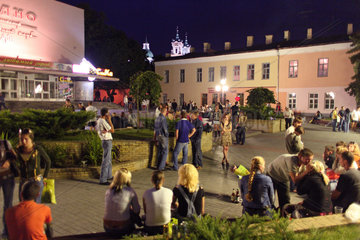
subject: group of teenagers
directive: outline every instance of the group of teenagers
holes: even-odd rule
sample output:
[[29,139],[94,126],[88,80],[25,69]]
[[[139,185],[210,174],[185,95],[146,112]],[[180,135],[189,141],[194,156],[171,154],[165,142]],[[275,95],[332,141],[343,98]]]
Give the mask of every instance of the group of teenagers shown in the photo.
[[[295,118],[293,125],[288,128],[285,134],[285,142],[288,153],[280,155],[265,168],[265,160],[259,156],[254,157],[251,162],[250,174],[243,177],[239,182],[243,203],[243,211],[251,215],[256,214],[261,216],[272,215],[270,209],[274,209],[274,192],[277,192],[279,206],[282,216],[287,217],[298,218],[316,216],[331,214],[335,206],[341,207],[345,212],[351,203],[360,203],[360,172],[358,169],[360,158],[360,152],[358,144],[354,142],[346,144],[342,141],[337,142],[335,147],[329,145],[325,147],[323,162],[316,160],[313,160],[314,154],[309,148],[304,148],[301,136],[305,131],[301,126],[302,122],[302,118]],[[290,204],[290,193],[292,184],[295,191],[305,199],[297,204]],[[330,187],[330,180],[325,171],[340,175],[337,181],[336,187]],[[324,162],[327,167],[325,170]]]

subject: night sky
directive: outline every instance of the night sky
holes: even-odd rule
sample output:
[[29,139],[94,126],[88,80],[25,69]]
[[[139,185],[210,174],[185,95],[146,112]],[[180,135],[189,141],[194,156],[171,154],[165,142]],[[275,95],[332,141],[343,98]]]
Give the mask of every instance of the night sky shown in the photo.
[[354,31],[360,31],[360,0],[225,0],[121,0],[59,0],[75,6],[81,2],[89,3],[92,8],[104,12],[107,17],[107,23],[124,32],[129,36],[142,44],[147,36],[152,52],[156,55],[163,55],[171,50],[170,40],[175,38],[176,26],[179,26],[180,38],[183,39],[187,31],[189,43],[198,51],[202,51],[204,42],[210,42],[213,49],[222,50],[226,41],[231,41],[232,49],[244,47],[247,35],[254,35],[255,44],[264,43],[266,34],[274,34],[274,41],[283,39],[283,30],[290,30],[292,41],[306,38],[306,28],[313,28],[313,37],[320,37],[346,33],[347,23],[354,23]]

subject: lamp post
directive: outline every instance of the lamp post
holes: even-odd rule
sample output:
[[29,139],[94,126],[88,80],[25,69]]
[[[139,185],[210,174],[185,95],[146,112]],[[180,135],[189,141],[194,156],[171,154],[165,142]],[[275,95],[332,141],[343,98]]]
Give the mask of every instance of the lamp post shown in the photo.
[[225,104],[224,92],[228,91],[229,87],[226,84],[226,79],[222,79],[221,81],[220,79],[220,85],[216,85],[215,88],[216,91],[218,92],[222,91],[221,92],[220,102],[222,102],[222,104]]

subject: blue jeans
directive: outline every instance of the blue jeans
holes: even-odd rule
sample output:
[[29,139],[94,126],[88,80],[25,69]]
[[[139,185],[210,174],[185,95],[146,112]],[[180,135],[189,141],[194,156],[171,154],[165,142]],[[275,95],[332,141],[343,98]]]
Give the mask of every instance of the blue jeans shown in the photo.
[[335,131],[336,131],[337,119],[333,119],[332,122],[332,130]]
[[160,136],[157,137],[158,142],[158,146],[157,161],[157,166],[158,170],[162,170],[161,171],[165,169],[166,162],[168,153],[168,137]]
[[344,121],[343,122],[344,133],[345,131],[346,133],[349,132],[349,124],[351,123]]
[[13,195],[15,184],[15,180],[13,176],[5,179],[1,179],[0,182],[0,186],[1,188],[2,186],[4,203],[3,208],[3,225],[4,227],[3,234],[7,235],[6,225],[5,220],[5,212],[8,208],[12,207],[13,199]]
[[103,183],[108,181],[112,176],[112,140],[104,140],[102,141],[103,155],[101,167],[100,179],[100,183]]
[[[41,198],[44,186],[43,179],[43,178],[42,176],[40,181],[36,181],[39,185],[40,186],[40,190],[39,195],[35,200],[36,203],[41,203]],[[28,181],[34,181],[33,179],[31,180],[24,180],[20,181],[19,186],[19,199],[20,203],[22,201],[21,198],[21,194],[22,186]]]
[[178,156],[181,150],[183,151],[183,157],[182,164],[186,164],[187,163],[188,153],[188,142],[185,143],[179,142],[177,140],[173,155],[173,159],[174,169],[177,170],[178,168]]

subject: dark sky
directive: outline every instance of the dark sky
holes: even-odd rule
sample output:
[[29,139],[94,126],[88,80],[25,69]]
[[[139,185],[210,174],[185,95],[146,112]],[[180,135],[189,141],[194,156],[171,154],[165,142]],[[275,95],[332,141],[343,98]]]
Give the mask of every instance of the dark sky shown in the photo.
[[142,44],[147,36],[152,52],[156,55],[163,55],[171,50],[170,40],[175,38],[176,26],[179,26],[181,39],[187,31],[189,43],[198,51],[202,51],[203,42],[210,42],[213,49],[222,50],[226,41],[230,41],[233,48],[245,47],[246,35],[254,35],[255,43],[264,43],[266,34],[273,34],[275,41],[282,39],[284,30],[290,30],[292,40],[297,40],[306,38],[306,28],[313,28],[313,36],[329,36],[346,32],[347,23],[354,23],[354,31],[360,31],[360,0],[226,0],[92,0],[59,0],[75,6],[81,2],[89,3],[93,9],[104,12],[107,17],[107,23],[125,32],[129,36]]

